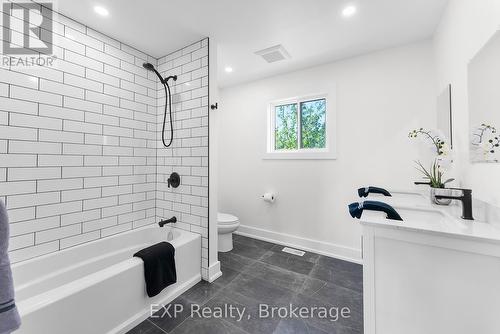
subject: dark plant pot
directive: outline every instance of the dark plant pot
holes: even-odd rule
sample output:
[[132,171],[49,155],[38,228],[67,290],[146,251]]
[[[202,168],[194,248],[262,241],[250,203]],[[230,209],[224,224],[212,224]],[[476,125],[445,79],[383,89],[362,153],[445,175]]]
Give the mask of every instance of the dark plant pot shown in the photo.
[[438,199],[437,200],[436,195],[441,195],[450,196],[452,195],[452,191],[451,189],[441,188],[435,188],[431,187],[430,189],[430,193],[431,203],[434,204],[446,206],[451,204],[452,200],[450,199]]

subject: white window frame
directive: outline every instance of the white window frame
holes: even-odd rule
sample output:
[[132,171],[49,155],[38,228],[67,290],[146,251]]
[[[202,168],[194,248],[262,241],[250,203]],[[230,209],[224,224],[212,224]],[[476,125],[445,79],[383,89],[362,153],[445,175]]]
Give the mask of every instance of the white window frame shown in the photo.
[[[269,103],[267,113],[267,137],[266,152],[263,159],[287,159],[291,160],[295,159],[299,160],[310,159],[308,160],[325,159],[336,160],[336,119],[334,103],[336,99],[331,100],[331,94],[312,94],[273,101]],[[301,103],[321,99],[325,99],[326,103],[326,111],[325,120],[326,124],[325,131],[325,148],[320,149],[316,148],[309,149],[300,148],[300,138],[301,119],[300,115]],[[297,108],[298,118],[297,122],[298,132],[298,149],[294,150],[275,150],[275,107],[287,104],[297,104]]]

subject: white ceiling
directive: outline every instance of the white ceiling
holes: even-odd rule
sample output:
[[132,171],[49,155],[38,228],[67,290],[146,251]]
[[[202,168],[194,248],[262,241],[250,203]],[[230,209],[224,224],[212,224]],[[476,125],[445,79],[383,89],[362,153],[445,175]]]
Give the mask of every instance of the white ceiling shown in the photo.
[[[207,36],[218,42],[218,80],[221,87],[349,57],[389,47],[429,38],[433,35],[448,0],[244,0],[60,0],[57,4],[58,11],[155,57],[160,57]],[[253,52],[281,43],[291,55],[291,59],[269,65]],[[347,4],[356,4],[358,13],[349,19],[342,18],[341,11]],[[98,16],[92,9],[97,4],[109,9],[110,15],[106,18]],[[229,74],[223,70],[229,65],[235,70]]]

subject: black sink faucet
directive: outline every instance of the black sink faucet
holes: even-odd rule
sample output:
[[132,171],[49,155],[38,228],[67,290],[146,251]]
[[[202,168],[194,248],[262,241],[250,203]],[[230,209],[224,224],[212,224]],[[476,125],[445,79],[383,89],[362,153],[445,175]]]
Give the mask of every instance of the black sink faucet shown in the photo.
[[446,199],[457,200],[462,202],[462,219],[469,220],[474,220],[473,216],[472,201],[472,190],[468,189],[450,188],[445,188],[447,189],[458,190],[462,192],[462,196],[455,196],[435,195],[436,199]]
[[417,182],[419,181],[413,183],[416,185],[429,185],[430,187],[431,183],[429,182]]
[[172,218],[165,220],[163,220],[158,223],[160,227],[162,227],[167,224],[177,223],[177,219],[174,215]]

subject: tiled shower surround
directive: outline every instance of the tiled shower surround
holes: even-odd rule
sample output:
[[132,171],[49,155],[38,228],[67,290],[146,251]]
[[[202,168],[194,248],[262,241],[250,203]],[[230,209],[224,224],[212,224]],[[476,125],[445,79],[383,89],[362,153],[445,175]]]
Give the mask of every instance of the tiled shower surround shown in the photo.
[[[203,236],[203,274],[206,279],[208,242],[208,40],[201,41],[158,60],[61,15],[53,12],[54,28],[54,54],[58,56],[54,68],[37,69],[18,67],[0,69],[0,199],[6,203],[11,223],[10,256],[12,262],[17,262],[157,222],[160,219],[176,215],[179,220],[177,227],[199,233]],[[143,62],[150,62],[159,68],[163,74],[172,73],[179,75],[179,79],[173,88],[175,132],[173,148],[163,148],[161,141],[161,129],[163,118],[164,94],[156,76],[142,67]],[[181,186],[175,190],[167,188],[166,179],[171,171],[177,171],[182,177]]]
[[[157,68],[162,76],[178,75],[177,81],[170,81],[173,97],[172,101],[174,126],[174,139],[171,147],[165,149],[161,141],[161,134],[165,101],[165,93],[162,83],[157,83],[158,108],[157,131],[158,144],[157,157],[157,216],[169,218],[175,215],[179,221],[176,226],[202,235],[202,277],[208,277],[208,38],[159,59]],[[181,174],[181,186],[176,189],[168,188],[167,179],[173,171]],[[167,143],[170,137],[167,129],[165,139]]]

